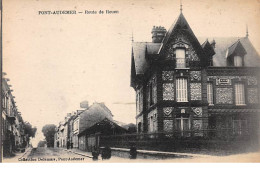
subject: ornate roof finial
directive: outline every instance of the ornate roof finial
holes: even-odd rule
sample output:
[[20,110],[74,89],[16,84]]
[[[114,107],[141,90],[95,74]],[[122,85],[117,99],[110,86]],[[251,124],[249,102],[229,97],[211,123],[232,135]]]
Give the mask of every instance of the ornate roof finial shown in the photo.
[[180,0],[180,10],[181,14],[183,9],[182,8],[182,0]]
[[249,37],[248,29],[248,25],[246,23],[246,37]]
[[132,33],[131,40],[133,44],[134,41],[133,34],[133,30],[132,29]]

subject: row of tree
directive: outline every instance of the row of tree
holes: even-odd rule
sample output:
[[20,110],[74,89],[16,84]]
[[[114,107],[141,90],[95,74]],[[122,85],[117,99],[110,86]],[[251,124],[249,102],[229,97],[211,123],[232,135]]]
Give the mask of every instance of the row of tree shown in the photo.
[[29,137],[34,138],[36,133],[37,129],[36,127],[32,127],[32,126],[29,122],[25,122],[24,125],[24,131],[26,135],[27,133],[29,138],[31,138]]
[[38,143],[38,147],[43,147],[44,144],[47,144],[47,147],[54,147],[54,138],[56,127],[56,125],[52,124],[48,124],[44,126],[43,125],[42,132],[45,137],[45,141],[41,141]]

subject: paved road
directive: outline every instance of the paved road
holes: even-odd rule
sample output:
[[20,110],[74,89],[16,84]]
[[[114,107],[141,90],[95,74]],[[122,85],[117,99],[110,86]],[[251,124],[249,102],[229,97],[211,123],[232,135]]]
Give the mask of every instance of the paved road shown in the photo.
[[30,154],[25,160],[31,160],[34,162],[89,162],[87,161],[91,162],[92,160],[92,158],[87,157],[72,153],[72,152],[65,151],[64,149],[52,148],[39,147],[37,148],[33,148]]

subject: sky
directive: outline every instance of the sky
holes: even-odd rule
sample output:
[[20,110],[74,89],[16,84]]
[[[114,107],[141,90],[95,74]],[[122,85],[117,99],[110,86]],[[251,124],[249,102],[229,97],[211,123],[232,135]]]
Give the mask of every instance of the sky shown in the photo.
[[[5,77],[10,79],[9,83],[12,87],[18,109],[22,114],[22,118],[38,128],[35,142],[44,139],[40,129],[46,124],[57,124],[63,120],[66,114],[78,110],[81,101],[88,100],[90,105],[94,102],[104,102],[114,115],[114,119],[126,123],[135,123],[135,91],[130,86],[131,42],[132,34],[135,41],[151,41],[151,31],[153,26],[163,26],[168,30],[180,13],[180,0],[174,0],[145,0],[141,1],[133,0],[69,0],[65,1],[59,0],[54,1],[48,0],[3,0],[3,71],[7,73]],[[248,25],[250,39],[259,53],[260,49],[260,0],[245,1],[241,0],[182,0],[183,6],[183,13],[194,33],[198,37],[244,37],[246,33],[246,25]],[[83,14],[71,15],[38,15],[39,11],[53,11],[55,10],[71,10],[82,11]],[[84,14],[85,10],[93,11],[108,10],[120,11],[118,14],[102,15]]]

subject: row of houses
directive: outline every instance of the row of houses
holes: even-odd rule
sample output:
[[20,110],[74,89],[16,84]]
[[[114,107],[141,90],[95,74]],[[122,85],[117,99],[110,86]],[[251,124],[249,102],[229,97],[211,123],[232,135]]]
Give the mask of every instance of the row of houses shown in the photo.
[[70,148],[77,148],[84,151],[92,151],[96,147],[97,149],[100,145],[100,136],[115,135],[123,134],[128,132],[126,125],[117,121],[113,120],[113,115],[110,110],[106,107],[104,103],[99,103],[95,102],[89,107],[87,101],[81,103],[81,109],[76,111],[72,113],[68,113],[64,119],[64,121],[60,122],[57,128],[56,127],[56,132],[54,136],[54,147],[59,148],[57,147]]
[[2,113],[2,130],[1,132],[2,138],[3,156],[5,157],[14,155],[15,152],[23,150],[28,146],[29,146],[29,135],[26,131],[26,124],[27,124],[23,119],[21,114],[18,110],[14,99],[15,97],[12,93],[11,85],[9,84],[8,83],[9,79],[4,77],[7,73],[3,73],[2,84],[2,93],[1,97],[2,103],[1,107]]

